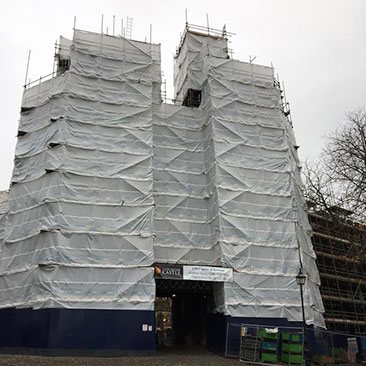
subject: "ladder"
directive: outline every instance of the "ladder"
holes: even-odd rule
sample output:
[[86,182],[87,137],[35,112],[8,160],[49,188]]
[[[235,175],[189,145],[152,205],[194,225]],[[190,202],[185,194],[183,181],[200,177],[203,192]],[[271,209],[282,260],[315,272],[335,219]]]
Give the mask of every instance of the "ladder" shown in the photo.
[[132,24],[133,18],[131,17],[127,17],[126,22],[126,37],[127,39],[131,39],[132,35]]

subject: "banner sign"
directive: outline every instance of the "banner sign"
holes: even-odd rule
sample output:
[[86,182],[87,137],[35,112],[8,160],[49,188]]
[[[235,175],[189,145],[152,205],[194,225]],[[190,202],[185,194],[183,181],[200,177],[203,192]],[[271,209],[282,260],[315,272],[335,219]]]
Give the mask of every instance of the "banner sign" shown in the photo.
[[183,279],[183,265],[165,264],[155,264],[154,267],[154,278],[171,279]]
[[201,266],[183,266],[183,279],[190,280],[210,281],[219,282],[233,282],[233,272],[232,268],[215,267]]
[[232,268],[201,266],[175,265],[177,264],[164,264],[158,263],[154,265],[154,277],[164,279],[188,280],[201,281],[224,282],[233,282],[233,272]]

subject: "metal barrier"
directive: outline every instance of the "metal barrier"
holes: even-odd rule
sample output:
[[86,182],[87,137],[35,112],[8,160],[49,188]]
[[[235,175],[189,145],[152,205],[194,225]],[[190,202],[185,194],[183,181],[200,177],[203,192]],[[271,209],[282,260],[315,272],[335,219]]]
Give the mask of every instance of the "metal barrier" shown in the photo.
[[366,361],[366,337],[358,336],[349,334],[333,332],[320,329],[316,329],[307,332],[309,338],[313,346],[311,351],[313,363],[321,365],[344,364],[351,364],[360,361]]
[[236,358],[239,356],[240,344],[241,326],[242,325],[238,324],[227,323],[226,334],[225,353],[225,357],[232,357]]
[[350,364],[362,361],[366,361],[366,337],[328,331],[319,328],[306,330],[306,337],[304,337],[303,328],[297,327],[281,327],[271,328],[263,325],[243,324],[236,324],[228,323],[226,330],[225,356],[239,358],[240,361],[248,364],[301,365],[307,360],[306,364],[322,365],[345,364]]
[[243,362],[254,364],[269,364],[278,365],[282,364],[295,365],[299,365],[303,364],[304,356],[304,337],[302,328],[292,327],[283,327],[269,328],[262,325],[247,325],[243,324],[241,328],[240,341],[240,347],[239,360]]

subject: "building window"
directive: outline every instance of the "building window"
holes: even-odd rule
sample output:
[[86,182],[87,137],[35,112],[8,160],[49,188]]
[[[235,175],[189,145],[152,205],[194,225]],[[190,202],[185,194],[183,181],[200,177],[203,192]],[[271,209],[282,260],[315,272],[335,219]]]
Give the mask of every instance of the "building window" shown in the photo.
[[70,69],[70,59],[62,59],[59,57],[57,65],[57,75],[61,75]]
[[188,89],[185,97],[183,101],[183,106],[199,108],[201,101],[201,91],[199,90],[192,89]]

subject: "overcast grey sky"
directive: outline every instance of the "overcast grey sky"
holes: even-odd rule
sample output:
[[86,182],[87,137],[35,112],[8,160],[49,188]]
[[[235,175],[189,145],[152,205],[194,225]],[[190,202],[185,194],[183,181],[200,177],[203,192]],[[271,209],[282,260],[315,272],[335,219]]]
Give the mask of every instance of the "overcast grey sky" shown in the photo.
[[249,55],[257,57],[255,63],[270,65],[272,61],[276,71],[285,83],[287,98],[289,102],[301,159],[319,153],[323,141],[321,137],[335,129],[344,118],[346,112],[366,105],[366,0],[294,0],[218,1],[214,0],[156,1],[124,1],[118,0],[90,1],[0,0],[0,40],[1,48],[0,67],[1,93],[0,104],[1,115],[0,128],[0,190],[8,188],[12,172],[17,129],[28,51],[32,49],[29,76],[32,80],[52,72],[54,44],[60,35],[71,38],[74,18],[78,29],[100,32],[101,14],[104,14],[104,24],[112,30],[112,19],[115,14],[118,32],[121,18],[133,17],[132,39],[142,40],[149,39],[149,31],[151,23],[153,42],[162,43],[162,68],[166,76],[169,96],[173,95],[172,84],[173,55],[185,23],[185,8],[188,8],[188,22],[195,24],[206,25],[206,16],[208,12],[210,27],[221,28],[226,22],[227,30],[237,34],[232,39],[233,57],[248,62]]

